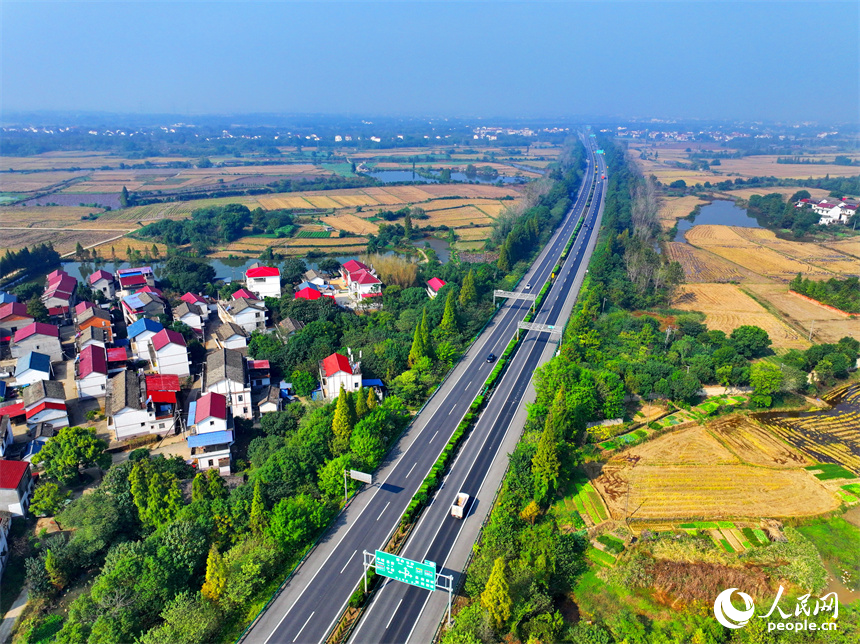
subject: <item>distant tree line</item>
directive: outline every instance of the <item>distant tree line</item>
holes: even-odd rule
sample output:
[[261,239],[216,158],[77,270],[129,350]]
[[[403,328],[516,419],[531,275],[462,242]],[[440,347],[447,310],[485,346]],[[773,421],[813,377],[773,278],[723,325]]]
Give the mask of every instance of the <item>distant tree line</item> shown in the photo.
[[42,270],[56,266],[60,264],[60,256],[51,243],[47,242],[33,246],[32,251],[28,246],[18,251],[8,250],[0,259],[0,279],[23,268],[25,271],[34,270]]
[[798,274],[790,283],[790,289],[823,303],[850,313],[860,313],[860,281],[855,275],[844,279],[832,278],[826,281],[811,280],[803,277],[802,272]]

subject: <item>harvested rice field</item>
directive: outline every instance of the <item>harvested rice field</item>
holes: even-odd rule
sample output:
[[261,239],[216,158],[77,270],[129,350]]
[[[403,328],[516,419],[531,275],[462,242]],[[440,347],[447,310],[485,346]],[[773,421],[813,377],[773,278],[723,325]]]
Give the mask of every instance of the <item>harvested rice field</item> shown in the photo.
[[671,261],[677,261],[683,266],[686,283],[714,283],[737,282],[770,281],[769,280],[751,271],[709,252],[683,242],[666,242],[665,246],[666,252]]
[[672,228],[678,220],[690,215],[697,206],[707,204],[709,202],[696,196],[686,196],[682,197],[665,197],[660,200],[660,204],[657,216],[664,230],[668,230]]
[[705,322],[710,329],[721,330],[728,334],[736,328],[743,325],[756,325],[767,331],[773,343],[773,347],[787,349],[792,348],[805,349],[810,345],[801,334],[773,316],[763,306],[747,295],[737,285],[708,283],[706,284],[684,284],[679,287],[673,302],[673,307],[690,311],[699,311],[705,314]]

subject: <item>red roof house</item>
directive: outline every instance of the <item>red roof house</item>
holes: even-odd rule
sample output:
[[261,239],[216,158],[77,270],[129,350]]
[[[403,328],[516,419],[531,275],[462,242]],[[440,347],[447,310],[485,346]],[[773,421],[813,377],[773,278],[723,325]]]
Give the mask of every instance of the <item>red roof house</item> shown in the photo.
[[179,345],[185,347],[186,343],[183,336],[179,332],[169,329],[163,329],[154,335],[151,341],[155,350],[158,351],[170,343]]
[[96,305],[92,302],[86,301],[82,301],[77,304],[74,308],[75,315],[79,315],[88,309],[93,307]]
[[221,394],[213,392],[209,392],[199,398],[196,402],[196,410],[194,422],[199,423],[210,417],[222,420],[226,420],[227,416],[227,400],[225,396]]
[[99,269],[90,275],[89,280],[90,284],[92,285],[96,284],[99,280],[104,279],[110,282],[114,279],[111,273],[103,269]]
[[315,300],[321,299],[324,295],[315,289],[309,288],[311,287],[307,287],[295,293],[294,299],[298,299]]
[[80,358],[78,368],[78,378],[84,378],[93,373],[102,374],[107,375],[107,359],[105,349],[96,345],[89,345],[80,352]]
[[154,403],[177,403],[176,394],[180,389],[179,376],[172,374],[164,375],[145,375],[146,394]]
[[180,299],[185,302],[189,304],[195,304],[208,305],[207,300],[202,296],[198,294],[194,294],[187,291]]
[[258,298],[255,294],[244,288],[241,288],[232,294],[232,300],[243,299],[248,299],[258,301]]
[[258,267],[250,268],[246,271],[246,277],[252,278],[265,277],[276,277],[280,276],[280,272],[277,267],[259,266]]
[[348,358],[342,354],[334,353],[327,357],[322,361],[324,373],[327,378],[339,372],[344,372],[350,374],[354,374]]
[[59,338],[59,329],[55,326],[46,323],[38,322],[34,322],[17,331],[14,336],[14,341],[19,342],[36,334]]
[[356,260],[350,260],[342,265],[342,269],[347,273],[351,273],[360,270],[369,270],[368,266],[361,262]]

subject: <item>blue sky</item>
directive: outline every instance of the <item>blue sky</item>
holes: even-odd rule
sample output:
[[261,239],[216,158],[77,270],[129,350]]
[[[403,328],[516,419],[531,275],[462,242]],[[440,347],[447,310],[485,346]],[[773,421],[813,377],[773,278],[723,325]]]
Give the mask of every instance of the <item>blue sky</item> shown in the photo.
[[0,14],[0,108],[4,110],[91,110],[115,112],[168,112],[180,114],[265,112],[402,115],[546,117],[597,116],[858,122],[860,72],[858,34],[860,2],[432,2],[101,2],[3,2]]

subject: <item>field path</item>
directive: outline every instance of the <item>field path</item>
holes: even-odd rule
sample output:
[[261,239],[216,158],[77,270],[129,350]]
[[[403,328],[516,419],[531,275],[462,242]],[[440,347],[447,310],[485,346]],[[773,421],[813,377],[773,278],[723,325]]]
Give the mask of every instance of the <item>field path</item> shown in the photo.
[[[122,234],[82,247],[86,250],[120,239],[126,236],[127,232]],[[71,251],[62,255],[61,257],[68,257],[74,255],[75,251]]]

